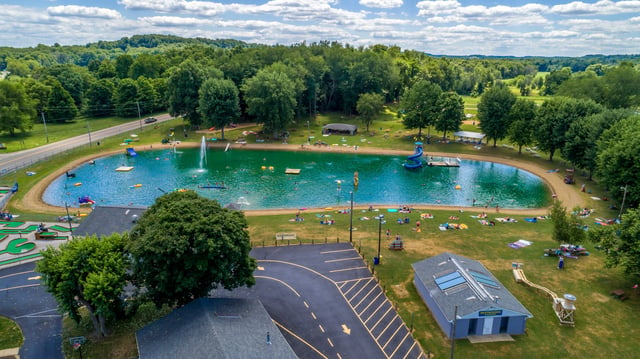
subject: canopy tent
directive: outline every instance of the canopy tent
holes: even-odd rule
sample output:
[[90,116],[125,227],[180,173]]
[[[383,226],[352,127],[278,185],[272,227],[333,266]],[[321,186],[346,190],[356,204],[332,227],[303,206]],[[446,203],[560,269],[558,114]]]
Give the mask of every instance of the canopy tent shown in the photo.
[[325,134],[331,134],[335,133],[340,134],[344,134],[355,135],[357,132],[357,127],[356,125],[336,123],[331,123],[333,124],[328,124],[324,126],[323,125],[322,133]]
[[479,144],[486,135],[482,133],[477,132],[463,131],[457,131],[459,132],[454,132],[454,136],[459,138],[459,141],[466,141],[471,140],[475,142],[476,141],[476,139]]

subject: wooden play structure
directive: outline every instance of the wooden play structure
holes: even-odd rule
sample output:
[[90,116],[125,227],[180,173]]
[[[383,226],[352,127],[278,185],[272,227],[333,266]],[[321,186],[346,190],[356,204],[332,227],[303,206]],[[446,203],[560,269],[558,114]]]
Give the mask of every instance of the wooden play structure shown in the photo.
[[576,297],[570,294],[565,294],[562,298],[557,296],[556,293],[547,288],[531,282],[527,279],[521,267],[521,263],[512,263],[514,278],[516,282],[521,283],[533,288],[540,290],[549,296],[550,296],[553,302],[552,305],[553,309],[562,325],[574,326],[574,313],[576,308],[574,304]]

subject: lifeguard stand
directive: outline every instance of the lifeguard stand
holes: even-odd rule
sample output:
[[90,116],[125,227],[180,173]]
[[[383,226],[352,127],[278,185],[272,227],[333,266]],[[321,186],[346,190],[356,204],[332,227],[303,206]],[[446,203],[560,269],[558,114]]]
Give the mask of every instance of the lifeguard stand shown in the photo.
[[558,297],[554,298],[554,310],[559,319],[561,324],[566,325],[574,326],[574,313],[576,308],[574,304],[576,297],[571,294],[564,294],[563,298]]

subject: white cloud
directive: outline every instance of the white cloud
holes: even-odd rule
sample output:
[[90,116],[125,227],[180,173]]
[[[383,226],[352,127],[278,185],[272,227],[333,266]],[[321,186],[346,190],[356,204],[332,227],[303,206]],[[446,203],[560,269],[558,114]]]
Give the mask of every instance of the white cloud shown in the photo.
[[160,16],[156,16],[152,17],[143,17],[139,18],[139,20],[153,26],[171,27],[175,26],[179,27],[188,26],[200,26],[207,25],[211,24],[211,21],[196,18],[188,17],[161,16]]
[[374,8],[392,8],[401,7],[403,4],[403,0],[360,0],[359,3],[364,6]]
[[52,16],[60,16],[65,17],[69,16],[78,17],[97,18],[108,19],[117,19],[121,18],[121,14],[118,11],[106,8],[90,7],[71,5],[65,5],[61,6],[56,6],[47,8],[47,13]]
[[567,4],[554,5],[550,10],[551,13],[562,15],[574,16],[597,15],[611,15],[629,13],[636,13],[640,12],[640,1],[636,0],[630,0],[614,2],[609,0],[601,0],[594,3],[587,3],[579,1],[575,1]]

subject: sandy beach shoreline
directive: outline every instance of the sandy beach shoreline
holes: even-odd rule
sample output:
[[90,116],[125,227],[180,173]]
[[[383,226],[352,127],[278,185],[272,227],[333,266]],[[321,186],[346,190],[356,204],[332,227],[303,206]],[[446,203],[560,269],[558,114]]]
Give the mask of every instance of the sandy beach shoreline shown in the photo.
[[[581,205],[583,201],[577,190],[570,186],[565,185],[561,176],[556,173],[551,173],[531,163],[508,159],[477,155],[433,152],[429,152],[429,156],[457,157],[463,159],[494,162],[520,168],[530,172],[541,178],[564,205],[569,208]],[[26,193],[22,201],[14,203],[15,207],[20,210],[40,213],[62,215],[66,208],[46,204],[42,199],[44,192],[50,183],[70,169],[77,167],[90,161],[122,152],[124,149],[116,149],[104,153],[88,155],[73,161],[63,168],[59,168],[41,180]],[[410,155],[412,151],[365,147],[325,146],[260,143],[252,144],[240,144],[232,143],[230,149],[304,151],[401,155]],[[397,205],[407,205],[420,210],[463,210],[473,212],[492,211],[494,208],[451,206],[428,204],[403,204]],[[135,151],[141,151],[174,147],[180,148],[197,147],[201,145],[196,142],[177,142],[170,144],[137,146]],[[252,210],[244,210],[247,216],[294,213],[300,209],[294,208],[286,208],[284,209]],[[532,209],[501,209],[501,213],[528,215],[538,215],[547,214],[548,207]],[[388,208],[393,206],[368,203],[364,205],[353,206],[355,210],[368,209],[370,205],[376,208]],[[226,148],[227,142],[208,144],[213,148]],[[307,208],[306,212],[315,212],[326,211],[326,208]],[[83,208],[78,209],[74,208],[74,212],[86,213],[91,210]]]

